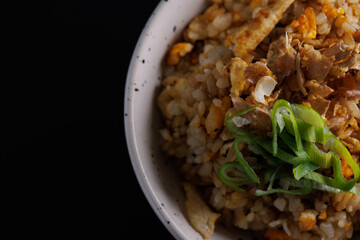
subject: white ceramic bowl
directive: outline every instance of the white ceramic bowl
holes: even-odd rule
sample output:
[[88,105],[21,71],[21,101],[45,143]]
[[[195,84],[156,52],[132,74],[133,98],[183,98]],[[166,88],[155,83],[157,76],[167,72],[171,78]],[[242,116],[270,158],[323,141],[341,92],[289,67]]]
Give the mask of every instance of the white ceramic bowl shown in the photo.
[[[176,239],[203,239],[189,224],[184,209],[184,198],[182,190],[178,185],[179,179],[176,178],[175,171],[162,155],[157,144],[159,136],[158,131],[161,126],[161,117],[156,105],[156,99],[161,83],[162,67],[164,58],[170,46],[179,39],[184,29],[191,19],[203,11],[210,2],[205,0],[169,0],[160,2],[148,21],[139,39],[131,61],[128,73],[125,92],[125,128],[128,147],[133,167],[138,180],[147,199],[158,217]],[[213,239],[252,239],[241,233],[241,238],[238,234],[230,233],[217,224]]]

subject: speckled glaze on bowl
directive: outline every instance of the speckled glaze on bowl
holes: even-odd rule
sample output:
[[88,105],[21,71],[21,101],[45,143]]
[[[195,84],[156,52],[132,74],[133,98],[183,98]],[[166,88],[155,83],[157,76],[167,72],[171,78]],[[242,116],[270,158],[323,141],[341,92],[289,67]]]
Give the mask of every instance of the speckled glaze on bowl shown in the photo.
[[[205,0],[163,0],[159,4],[148,21],[137,43],[129,68],[126,85],[124,113],[126,138],[133,167],[138,180],[147,199],[161,221],[176,239],[203,239],[189,224],[184,209],[184,197],[173,168],[162,155],[158,147],[159,130],[161,126],[161,117],[156,105],[156,99],[161,83],[162,67],[164,58],[170,46],[180,38],[182,32],[191,19],[203,11],[210,2]],[[231,233],[217,225],[212,239],[253,239],[243,233]]]

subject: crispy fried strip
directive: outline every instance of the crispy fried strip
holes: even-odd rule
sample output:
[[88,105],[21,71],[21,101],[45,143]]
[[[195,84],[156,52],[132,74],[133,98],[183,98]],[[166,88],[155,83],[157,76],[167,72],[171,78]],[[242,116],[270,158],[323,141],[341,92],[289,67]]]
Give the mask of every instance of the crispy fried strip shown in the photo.
[[252,57],[251,53],[269,34],[282,17],[287,8],[295,1],[293,0],[278,0],[277,2],[267,9],[261,9],[256,17],[241,27],[238,31],[231,35],[226,39],[225,44],[233,44],[233,50],[237,56],[248,62],[251,61]]

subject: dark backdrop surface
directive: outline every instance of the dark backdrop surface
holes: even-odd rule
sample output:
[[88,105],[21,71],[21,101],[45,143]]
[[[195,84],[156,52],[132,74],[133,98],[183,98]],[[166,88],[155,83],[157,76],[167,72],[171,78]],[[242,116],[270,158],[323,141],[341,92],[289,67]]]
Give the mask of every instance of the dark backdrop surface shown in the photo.
[[7,179],[5,183],[13,194],[8,194],[9,209],[14,213],[9,215],[8,225],[17,227],[13,234],[22,233],[51,236],[104,236],[118,238],[144,239],[149,237],[159,239],[173,239],[158,219],[146,200],[133,173],[125,141],[123,121],[123,95],[128,65],[137,40],[145,23],[159,0],[126,1],[106,0],[69,1],[61,0],[45,1],[7,0],[5,4],[6,18],[1,38],[6,41],[2,46],[2,58],[1,117],[2,121],[0,134],[3,169]]

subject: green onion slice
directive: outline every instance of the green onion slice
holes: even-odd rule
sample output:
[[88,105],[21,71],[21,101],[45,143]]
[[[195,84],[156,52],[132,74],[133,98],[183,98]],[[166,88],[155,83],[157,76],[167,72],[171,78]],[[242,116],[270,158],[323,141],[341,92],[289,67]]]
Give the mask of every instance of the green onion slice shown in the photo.
[[[331,131],[327,127],[321,116],[312,108],[305,106],[297,104],[290,104],[292,111],[295,116],[299,132],[302,140],[310,142],[318,142],[324,144],[331,134]],[[293,128],[291,123],[291,119],[287,116],[283,114],[283,120],[285,124],[286,129],[290,134],[295,135],[295,132]]]
[[304,146],[306,151],[312,162],[318,165],[323,168],[327,168],[331,167],[332,163],[331,158],[331,152],[328,152],[326,153],[319,149],[314,142],[305,142]]
[[254,183],[247,175],[243,170],[241,166],[236,162],[229,162],[222,164],[218,172],[218,177],[224,185],[235,191],[242,192],[245,190],[238,187],[245,184],[250,184]]
[[[283,193],[297,195],[304,195],[309,194],[312,190],[312,182],[308,179],[295,180],[293,177],[289,176],[285,176],[282,174],[280,174],[284,176],[278,176],[278,172],[283,173],[280,171],[281,167],[278,167],[273,173],[270,178],[269,180],[269,184],[267,190],[259,190],[261,189],[256,190],[255,194],[256,196],[260,196],[267,195],[275,193]],[[279,180],[279,185],[284,187],[282,188],[276,189],[272,188],[276,178],[280,179]],[[298,187],[298,188],[290,190],[288,190],[288,186]]]
[[244,158],[242,154],[239,150],[238,148],[238,144],[242,142],[247,142],[251,141],[247,135],[243,135],[245,136],[240,136],[235,139],[233,144],[234,146],[234,152],[239,164],[242,169],[247,175],[254,183],[260,183],[260,181],[254,170],[250,167],[248,163]]
[[297,123],[296,119],[289,102],[281,99],[276,101],[271,112],[272,116],[273,136],[273,152],[274,156],[276,156],[278,151],[278,144],[277,139],[278,131],[281,132],[284,130],[284,126],[286,126],[283,119],[283,115],[288,115],[290,119],[291,124],[294,131],[295,140],[296,144],[296,150],[298,151],[302,150],[302,142],[298,127],[297,128]]
[[301,147],[302,148],[298,150],[296,144],[293,139],[286,131],[283,131],[278,133],[281,138],[285,143],[296,155],[298,159],[297,163],[295,164],[299,164],[305,162],[311,162],[311,160],[309,156],[305,150]]
[[[336,193],[343,192],[351,192],[358,195],[358,191],[355,185],[360,176],[360,169],[345,146],[341,142],[327,127],[320,115],[313,109],[308,107],[296,104],[291,104],[285,100],[279,100],[274,103],[271,113],[273,129],[273,139],[265,139],[255,135],[242,128],[238,128],[233,121],[233,118],[248,112],[254,109],[260,105],[253,106],[235,114],[225,120],[225,125],[229,131],[237,136],[234,141],[233,145],[235,154],[237,161],[223,164],[220,168],[218,174],[219,178],[225,185],[234,190],[240,192],[245,191],[238,186],[246,184],[259,184],[261,181],[253,169],[265,169],[264,179],[264,183],[268,185],[267,190],[257,190],[255,195],[260,196],[275,193],[283,193],[304,195],[309,193],[314,189]],[[268,161],[264,163],[249,164],[244,158],[238,148],[238,144],[244,142],[248,144],[248,149],[261,156]],[[342,174],[341,169],[341,159],[345,160],[355,175],[351,180],[347,180]],[[329,168],[332,167],[334,178],[323,175],[315,170],[322,168]],[[324,152],[317,147],[316,143],[323,144],[324,149],[329,150],[329,152]],[[286,172],[289,167],[284,166],[289,163],[293,168],[292,175]],[[278,185],[282,187],[277,189],[273,188],[274,184],[278,178]],[[296,188],[290,190],[289,187]]]
[[293,168],[293,173],[294,177],[296,180],[300,180],[301,178],[314,171],[320,168],[319,166],[311,162],[305,162]]
[[[308,173],[305,177],[313,180],[320,183],[324,184],[333,188],[337,188],[343,191],[350,191],[355,185],[360,175],[359,167],[355,161],[352,158],[348,150],[347,149],[336,136],[332,134],[330,138],[327,141],[324,146],[325,147],[331,150],[331,163],[333,168],[334,178],[327,177],[319,173],[315,172]],[[340,158],[344,159],[349,165],[354,174],[353,180],[347,180],[343,175],[341,171],[341,162]]]
[[[325,144],[324,147],[330,150],[331,151],[340,158],[336,158],[335,163],[332,164],[335,165],[333,166],[338,165],[339,171],[335,174],[335,178],[337,175],[338,177],[342,182],[346,182],[346,183],[349,187],[350,185],[354,186],[360,176],[360,170],[359,166],[354,160],[348,150],[339,139],[338,137],[333,134],[331,136]],[[341,164],[340,159],[342,159],[344,159],[350,167],[354,175],[353,179],[349,181],[346,180],[343,176],[341,172]]]

